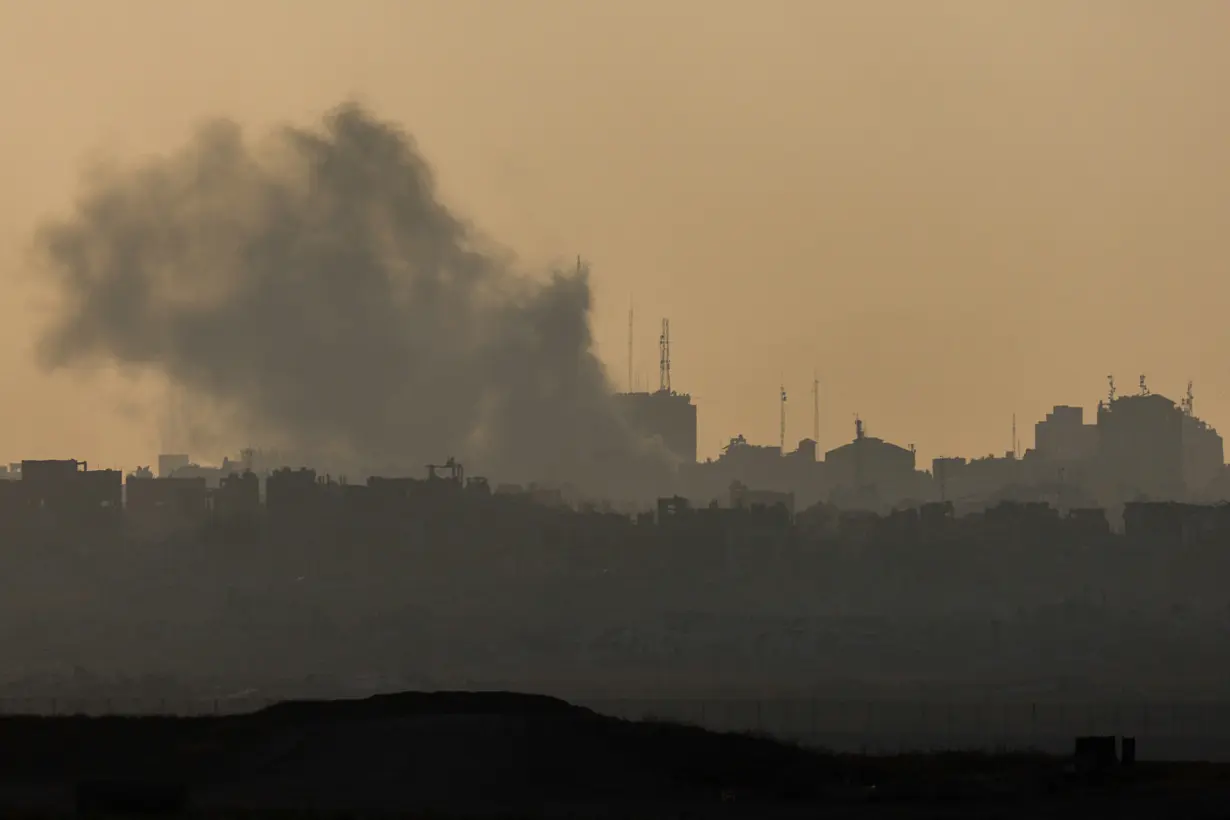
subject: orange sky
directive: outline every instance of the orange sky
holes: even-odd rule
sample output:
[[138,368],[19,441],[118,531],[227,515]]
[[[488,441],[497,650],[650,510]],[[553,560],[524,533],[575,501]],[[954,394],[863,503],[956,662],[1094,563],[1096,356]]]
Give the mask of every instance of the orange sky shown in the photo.
[[415,133],[451,205],[532,264],[582,253],[594,265],[595,331],[614,378],[625,384],[628,300],[638,308],[636,371],[654,385],[659,318],[672,319],[674,385],[698,397],[702,455],[738,432],[766,444],[778,439],[778,379],[791,393],[788,440],[810,435],[812,368],[822,380],[822,446],[851,438],[856,411],[873,434],[918,447],[921,458],[1006,450],[1015,412],[1027,447],[1034,422],[1054,403],[1096,404],[1112,371],[1125,391],[1145,372],[1153,390],[1177,398],[1194,378],[1197,414],[1230,429],[1225,226],[1230,219],[1230,99],[1222,88],[1230,70],[1230,5],[1218,0],[989,3],[984,0],[758,0],[516,0],[215,1],[0,2],[0,263],[9,294],[1,360],[10,390],[0,412],[0,459],[71,456],[126,467],[148,462],[164,443],[141,409],[146,393],[111,373],[41,375],[30,354],[45,306],[22,257],[35,224],[70,207],[83,162],[108,152],[130,157],[175,148],[201,118],[225,114],[259,130],[286,119],[305,123],[350,96]]

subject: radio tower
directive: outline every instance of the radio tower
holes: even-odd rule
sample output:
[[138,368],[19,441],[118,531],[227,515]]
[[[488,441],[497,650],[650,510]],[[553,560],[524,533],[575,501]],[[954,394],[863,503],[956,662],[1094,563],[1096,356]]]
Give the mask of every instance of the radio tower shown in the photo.
[[819,388],[820,384],[815,371],[813,371],[813,440],[818,443],[819,439],[820,426],[819,419]]
[[780,450],[783,455],[785,454],[786,411],[786,407],[787,395],[783,384],[780,389]]
[[669,319],[663,317],[662,324],[662,330],[660,338],[660,381],[659,392],[671,394],[670,358]]
[[628,353],[627,358],[628,386],[627,388],[629,393],[634,392],[633,377],[633,349],[634,327],[634,314],[632,305],[630,303],[628,318]]

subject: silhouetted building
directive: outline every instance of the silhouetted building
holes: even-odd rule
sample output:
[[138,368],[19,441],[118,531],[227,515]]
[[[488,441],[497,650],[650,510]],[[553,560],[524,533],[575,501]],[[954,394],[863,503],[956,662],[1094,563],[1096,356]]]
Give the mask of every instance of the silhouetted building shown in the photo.
[[23,480],[28,488],[37,492],[44,491],[51,491],[72,485],[76,480],[77,474],[87,468],[88,464],[75,460],[23,460],[21,472]]
[[190,458],[188,454],[160,454],[158,457],[158,478],[171,478],[177,471],[190,465]]
[[207,491],[205,478],[166,477],[149,477],[132,473],[126,479],[126,503],[128,516],[138,525],[161,526],[189,526],[196,525],[203,521],[207,512]]
[[1225,507],[1187,504],[1175,502],[1130,502],[1125,505],[1123,516],[1125,536],[1134,541],[1154,546],[1169,547],[1206,541],[1222,546],[1226,543],[1226,536],[1230,531],[1230,524],[1224,511]]
[[660,527],[672,520],[685,515],[690,511],[691,507],[688,499],[678,496],[658,498],[657,507],[657,522]]
[[923,504],[919,509],[919,527],[922,532],[932,537],[945,535],[950,531],[956,519],[954,504],[949,501],[942,501]]
[[770,510],[777,508],[784,510],[788,517],[792,520],[794,516],[795,506],[794,494],[789,492],[781,492],[770,490],[754,490],[741,483],[736,481],[729,488],[730,507],[734,509],[743,509],[748,510],[759,508]]
[[951,501],[955,503],[973,503],[995,499],[1023,482],[1024,478],[1023,462],[1012,453],[1007,453],[1002,457],[990,456],[969,460],[962,458],[937,458],[932,461],[932,473],[941,501]]
[[1035,450],[1038,456],[1050,462],[1066,463],[1086,461],[1094,456],[1097,450],[1098,430],[1097,425],[1086,425],[1083,420],[1083,407],[1056,405],[1044,420],[1035,424]]
[[826,465],[816,460],[816,443],[810,439],[802,439],[794,452],[784,453],[779,445],[757,445],[749,443],[743,435],[731,439],[716,460],[710,459],[681,470],[682,485],[688,497],[700,504],[714,502],[725,508],[730,486],[736,482],[746,486],[795,496],[797,508],[803,509],[827,498],[830,489]]
[[252,465],[255,457],[255,450],[248,449],[243,451],[239,460],[233,460],[228,457],[224,457],[221,466],[207,466],[194,463],[181,464],[168,474],[159,477],[192,478],[200,478],[205,480],[207,486],[211,488],[218,488],[221,484],[222,480],[232,474],[241,474],[253,469]]
[[87,463],[74,460],[28,460],[22,462],[21,483],[26,502],[31,508],[40,510],[65,523],[94,521],[101,512],[119,514],[123,507],[123,475],[117,470],[88,470]]
[[214,514],[221,517],[235,517],[259,514],[261,506],[259,477],[249,469],[241,473],[233,473],[221,479],[219,485],[212,495]]
[[631,428],[643,437],[659,439],[667,450],[686,463],[695,463],[697,459],[697,408],[689,395],[663,390],[651,393],[621,393],[614,396],[616,406]]
[[851,443],[826,452],[824,461],[830,482],[846,490],[841,494],[846,502],[844,506],[859,507],[875,507],[918,496],[921,478],[915,471],[916,455],[913,449],[905,448],[865,434],[862,421],[856,423],[856,437]]
[[1108,536],[1111,531],[1110,524],[1104,509],[1100,508],[1075,508],[1068,511],[1067,519],[1074,532],[1078,533],[1086,537],[1095,537],[1099,538]]
[[1182,423],[1183,473],[1185,484],[1189,494],[1200,495],[1211,489],[1220,478],[1225,468],[1224,446],[1222,438],[1215,429],[1202,420],[1189,413],[1184,413]]
[[270,514],[279,515],[318,511],[321,494],[315,469],[306,468],[293,469],[281,468],[272,472],[266,480],[266,506]]
[[1161,395],[1143,392],[1139,395],[1120,397],[1098,405],[1097,480],[1103,494],[1114,500],[1178,500],[1185,496],[1186,486],[1184,478],[1183,413],[1173,401]]
[[719,457],[718,462],[726,471],[742,478],[760,483],[771,480],[781,469],[781,460],[784,454],[779,446],[750,444],[744,436],[738,435],[730,440]]
[[804,439],[799,442],[798,447],[794,452],[787,455],[784,457],[795,460],[800,460],[804,462],[817,462],[818,447],[817,442],[811,439]]

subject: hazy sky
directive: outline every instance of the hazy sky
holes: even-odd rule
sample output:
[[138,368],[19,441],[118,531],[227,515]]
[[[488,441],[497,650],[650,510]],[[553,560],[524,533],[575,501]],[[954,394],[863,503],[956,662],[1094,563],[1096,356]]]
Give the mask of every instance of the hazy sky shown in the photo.
[[71,206],[85,162],[111,154],[127,157],[175,149],[202,118],[223,115],[258,130],[289,120],[307,124],[349,97],[413,132],[453,206],[531,264],[583,254],[594,266],[595,331],[613,379],[625,386],[628,302],[636,303],[636,373],[656,387],[659,319],[671,317],[674,386],[698,397],[702,455],[738,432],[765,444],[778,440],[778,379],[790,393],[788,441],[812,434],[812,368],[822,380],[821,446],[849,440],[857,411],[872,434],[918,446],[920,457],[1005,451],[1016,412],[1023,446],[1032,446],[1032,423],[1056,403],[1096,405],[1110,372],[1127,392],[1144,372],[1153,390],[1177,398],[1194,378],[1197,414],[1230,430],[1227,234],[1230,212],[1229,5],[1222,0],[1041,2],[825,0],[515,0],[280,0],[0,1],[0,257],[9,295],[0,362],[10,388],[0,413],[0,458],[74,457],[126,467],[149,462],[162,444],[138,389],[115,375],[41,375],[30,352],[46,303],[22,271],[32,228]]

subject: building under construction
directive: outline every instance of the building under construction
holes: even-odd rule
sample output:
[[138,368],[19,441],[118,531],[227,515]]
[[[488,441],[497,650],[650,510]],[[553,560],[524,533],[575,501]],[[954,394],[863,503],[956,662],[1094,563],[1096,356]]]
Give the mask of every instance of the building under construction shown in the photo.
[[663,319],[659,343],[660,359],[660,382],[657,392],[631,392],[615,394],[616,406],[632,429],[647,438],[660,440],[664,447],[684,463],[695,463],[697,459],[697,409],[690,395],[674,392],[671,384],[669,319]]

